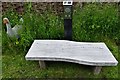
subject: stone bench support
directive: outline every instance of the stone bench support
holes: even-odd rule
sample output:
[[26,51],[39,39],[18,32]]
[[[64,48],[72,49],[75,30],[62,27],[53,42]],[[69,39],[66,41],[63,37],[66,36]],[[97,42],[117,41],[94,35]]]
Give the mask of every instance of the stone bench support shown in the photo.
[[102,66],[96,66],[94,69],[94,74],[97,75],[101,72]]
[[41,69],[45,69],[46,67],[45,62],[44,61],[40,61],[39,59],[39,65]]

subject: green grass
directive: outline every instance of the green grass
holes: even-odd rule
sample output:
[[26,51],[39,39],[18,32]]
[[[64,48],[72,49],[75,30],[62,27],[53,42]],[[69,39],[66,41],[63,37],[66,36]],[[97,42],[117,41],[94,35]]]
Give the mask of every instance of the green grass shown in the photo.
[[[31,8],[29,3],[28,6],[24,6],[29,10],[24,10],[26,11],[23,16],[24,22],[23,26],[23,30],[20,33],[21,38],[18,44],[15,44],[16,40],[17,39],[10,40],[7,36],[5,30],[6,29],[5,25],[2,25],[2,74],[3,78],[118,78],[118,66],[112,67],[103,67],[102,72],[98,75],[94,75],[93,72],[93,67],[73,63],[63,62],[46,62],[47,68],[43,70],[42,68],[42,71],[39,67],[38,61],[27,61],[25,60],[25,56],[32,43],[35,39],[64,39],[63,18],[54,14],[49,10],[50,11],[45,11],[44,14],[38,14],[35,12],[31,12]],[[116,44],[115,40],[118,39],[119,32],[119,28],[117,22],[118,18],[117,11],[117,6],[116,8],[114,4],[103,4],[102,6],[99,4],[88,4],[81,10],[80,10],[77,5],[74,9],[73,16],[73,40],[76,41],[85,41],[94,42],[92,41],[99,42],[105,42],[108,47],[113,54],[117,59],[119,61],[120,61],[118,57],[118,47]],[[8,17],[10,20],[12,27],[16,24],[20,24],[19,22],[18,15],[16,12],[11,9],[9,9],[11,10],[2,15],[4,16],[2,17]]]
[[[42,68],[42,71],[39,67],[38,61],[26,61],[25,58],[26,53],[21,51],[20,51],[16,53],[9,52],[9,50],[6,50],[6,54],[3,54],[2,57],[3,65],[2,63],[3,73],[3,78],[34,78],[32,77],[39,78],[54,78],[52,77],[57,78],[117,78],[118,76],[118,66],[116,67],[104,67],[102,68],[102,72],[98,75],[94,76],[93,71],[93,67],[89,66],[86,66],[78,64],[73,63],[61,62],[46,62],[46,64],[47,68],[43,70]],[[109,41],[105,42],[107,43],[109,48],[111,49],[112,53],[114,53],[114,55],[118,60],[118,48],[113,42]]]

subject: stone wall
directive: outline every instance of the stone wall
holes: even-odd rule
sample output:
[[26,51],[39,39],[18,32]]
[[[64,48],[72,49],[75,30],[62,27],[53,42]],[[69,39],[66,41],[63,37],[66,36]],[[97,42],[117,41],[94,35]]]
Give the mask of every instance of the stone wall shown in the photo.
[[[40,13],[48,9],[49,8],[50,10],[51,8],[54,13],[59,12],[60,14],[63,10],[63,6],[62,3],[57,3],[59,2],[54,3],[52,2],[48,3],[44,2],[32,2],[32,10]],[[30,3],[26,2],[21,3],[23,2],[11,2],[13,3],[9,2],[2,2],[2,11],[3,13],[11,9],[15,10],[16,11],[20,14],[23,14],[21,13],[25,11],[25,6],[29,6],[27,5]]]
[[[59,15],[60,14],[63,12],[63,7],[62,2],[33,2],[31,3],[32,5],[32,10],[38,13],[41,13],[48,9],[51,9],[52,12]],[[4,11],[5,12],[11,9],[12,10],[13,10],[19,13],[20,14],[22,14],[25,10],[26,8],[24,7],[28,6],[29,2],[2,2],[2,11],[4,15]],[[82,4],[76,3],[74,2],[73,6],[77,6],[75,5],[79,6]]]

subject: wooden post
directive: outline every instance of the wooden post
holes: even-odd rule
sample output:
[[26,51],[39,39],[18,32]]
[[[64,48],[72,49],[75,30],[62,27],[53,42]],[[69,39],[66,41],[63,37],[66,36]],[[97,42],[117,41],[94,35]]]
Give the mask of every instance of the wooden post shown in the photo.
[[45,62],[43,61],[39,61],[39,65],[41,69],[45,69],[46,67]]
[[96,66],[94,69],[94,75],[98,75],[100,72],[102,68],[102,66]]

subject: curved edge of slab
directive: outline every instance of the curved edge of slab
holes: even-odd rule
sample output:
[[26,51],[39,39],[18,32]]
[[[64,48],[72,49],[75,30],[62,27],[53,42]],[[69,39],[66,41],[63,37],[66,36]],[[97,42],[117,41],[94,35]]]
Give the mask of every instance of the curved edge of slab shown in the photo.
[[55,57],[29,57],[25,56],[26,60],[36,60],[40,61],[38,60],[45,61],[60,61],[69,62],[81,64],[85,65],[96,66],[115,66],[119,63],[117,61],[115,62],[94,62],[82,60],[73,59],[69,58]]
[[62,40],[35,40],[32,45],[25,57],[27,61],[28,60],[32,60],[45,61],[60,61],[76,63],[85,65],[98,66],[115,66],[119,63],[118,62],[110,51],[105,44],[106,43],[94,43],[82,42],[78,42]]

